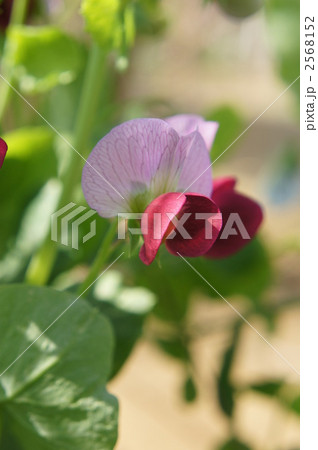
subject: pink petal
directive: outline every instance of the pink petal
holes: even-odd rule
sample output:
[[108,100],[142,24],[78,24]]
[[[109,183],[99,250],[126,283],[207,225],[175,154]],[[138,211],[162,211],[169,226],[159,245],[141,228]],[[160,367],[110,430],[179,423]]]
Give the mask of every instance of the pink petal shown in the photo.
[[[83,170],[82,183],[84,195],[90,207],[94,209],[103,217],[111,217],[123,212],[132,212],[130,204],[133,197],[149,192],[152,180],[156,173],[162,159],[168,155],[173,154],[180,138],[176,131],[163,121],[158,119],[136,119],[124,123],[114,128],[104,137],[100,140],[91,153]],[[152,200],[148,198],[144,207]]]
[[83,170],[82,185],[84,195],[90,207],[94,209],[103,217],[110,217],[115,216],[119,213],[132,212],[143,212],[148,204],[154,199],[163,193],[186,190],[197,177],[199,179],[191,186],[191,190],[207,196],[211,195],[212,185],[211,169],[209,169],[201,176],[202,172],[210,165],[210,159],[201,135],[197,131],[182,137],[164,121],[159,119],[135,119],[117,126],[106,135],[95,147],[91,153]]
[[166,234],[171,223],[170,219],[167,214],[172,214],[175,216],[179,213],[186,200],[186,196],[175,193],[167,193],[158,197],[150,203],[150,204],[146,209],[142,217],[141,224],[141,229],[144,239],[144,243],[141,248],[139,256],[144,263],[148,265],[153,261]]
[[181,172],[177,190],[181,192],[194,192],[210,197],[212,190],[212,175],[211,162],[202,137],[199,132],[195,131],[180,139],[183,141],[187,141],[192,143],[189,147],[187,155]]
[[261,208],[258,203],[247,197],[241,194],[237,193],[234,189],[236,181],[233,177],[214,179],[212,200],[218,205],[222,214],[223,222],[223,226],[218,238],[212,247],[205,255],[210,258],[223,258],[231,255],[237,252],[251,241],[248,239],[244,239],[234,223],[233,227],[237,230],[237,235],[230,235],[225,239],[221,239],[222,234],[231,213],[237,213],[239,216],[250,238],[254,237],[260,226],[263,219],[263,213]]
[[[217,238],[222,226],[222,220],[218,206],[209,198],[201,195],[190,193],[186,195],[186,201],[178,216],[180,217],[185,213],[191,214],[184,223],[183,226],[188,233],[191,239],[185,239],[180,231],[176,230],[172,239],[166,238],[166,246],[170,253],[177,255],[179,254],[188,257],[194,257],[204,255],[211,247]],[[207,215],[204,219],[200,218],[196,215],[202,213]],[[212,229],[206,231],[206,227],[212,226]],[[209,221],[210,225],[205,222]]]
[[207,147],[208,151],[210,151],[217,131],[219,126],[217,122],[205,121],[201,116],[197,115],[184,114],[182,115],[177,115],[166,118],[165,121],[181,135],[186,135],[192,132],[197,130],[202,136]]
[[0,168],[1,168],[4,162],[4,161],[7,151],[8,148],[6,143],[1,137],[0,140]]

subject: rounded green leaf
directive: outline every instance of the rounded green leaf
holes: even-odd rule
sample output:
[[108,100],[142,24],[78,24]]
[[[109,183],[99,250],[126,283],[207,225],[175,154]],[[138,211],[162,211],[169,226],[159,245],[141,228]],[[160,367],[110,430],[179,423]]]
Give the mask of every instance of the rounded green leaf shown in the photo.
[[29,26],[12,26],[8,33],[4,59],[4,63],[18,82],[20,90],[30,93],[47,91],[60,84],[67,84],[73,81],[82,68],[84,63],[84,54],[82,46],[74,39],[69,36],[56,27],[50,26],[33,27]]
[[109,322],[83,300],[77,299],[73,294],[59,292],[49,288],[20,285],[2,285],[0,289],[0,409],[4,411],[6,419],[6,434],[14,436],[24,450],[41,450],[63,448],[78,450],[83,449],[102,450],[113,449],[117,436],[117,413],[118,407],[116,399],[104,389],[111,369],[113,346],[113,338]]

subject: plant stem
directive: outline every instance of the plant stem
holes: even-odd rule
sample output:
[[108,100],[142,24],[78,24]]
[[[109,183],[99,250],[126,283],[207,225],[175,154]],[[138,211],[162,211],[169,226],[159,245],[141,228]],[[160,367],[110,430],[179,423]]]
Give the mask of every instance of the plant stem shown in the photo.
[[[90,53],[84,80],[82,90],[74,132],[73,146],[85,159],[93,121],[95,116],[103,80],[104,74],[105,52],[93,43]],[[47,283],[56,259],[58,248],[56,243],[52,241],[49,233],[41,248],[32,258],[26,274],[26,281],[31,284],[42,285]],[[68,204],[73,198],[80,179],[81,169],[84,161],[73,149],[68,167],[62,175],[63,187],[58,206],[58,210]]]
[[[26,14],[28,4],[28,0],[15,0],[13,3],[9,26],[7,32],[9,31],[12,25],[18,25],[23,24]],[[0,92],[0,122],[1,122],[10,98],[11,88],[8,84],[3,82]],[[5,46],[4,51],[3,65],[2,69],[4,78],[12,85],[13,78],[12,74],[6,66],[5,68],[5,57],[7,50],[7,46]]]
[[108,232],[107,232],[95,259],[86,278],[80,286],[78,292],[80,294],[82,293],[95,281],[103,267],[107,262],[109,258],[113,251],[113,247],[111,245],[114,238],[116,234],[117,226],[117,220],[113,220],[113,221],[110,225]]

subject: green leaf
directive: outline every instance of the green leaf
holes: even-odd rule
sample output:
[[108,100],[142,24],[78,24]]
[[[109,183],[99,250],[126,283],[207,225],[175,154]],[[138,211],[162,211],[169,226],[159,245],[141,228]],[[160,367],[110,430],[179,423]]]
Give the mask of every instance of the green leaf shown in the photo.
[[268,396],[276,396],[280,390],[283,385],[283,381],[282,380],[278,380],[276,381],[267,381],[251,385],[250,388],[251,389],[260,393],[264,394]]
[[128,48],[133,44],[135,35],[135,28],[134,11],[132,6],[129,2],[122,0],[82,0],[81,11],[86,23],[86,28],[96,42],[101,46],[107,49],[120,49],[124,50]]
[[97,281],[94,291],[94,296],[91,300],[92,304],[108,317],[112,325],[116,339],[115,344],[113,369],[111,376],[114,377],[124,364],[142,333],[143,324],[146,317],[153,308],[156,300],[154,294],[148,289],[137,287],[128,288],[123,286],[123,277],[118,271],[106,271],[108,272]]
[[1,211],[0,232],[1,237],[0,244],[0,256],[10,245],[9,239],[17,233],[19,227],[19,223],[25,208],[40,188],[48,179],[57,175],[57,163],[53,148],[54,134],[45,127],[33,127],[31,128],[21,128],[8,133],[3,136],[8,145],[8,149],[5,165],[1,168],[0,187],[0,192],[5,192],[8,194],[0,196],[0,207]]
[[60,183],[56,180],[49,180],[30,203],[27,207],[21,221],[19,231],[16,237],[15,245],[13,247],[0,262],[0,280],[8,282],[13,280],[17,277],[31,255],[41,244],[44,240],[50,228],[50,218],[52,213],[55,212],[58,205],[58,200],[61,189]]
[[232,438],[221,446],[220,448],[219,446],[219,450],[250,450],[250,447],[249,447],[237,439],[236,438]]
[[180,339],[176,338],[168,338],[166,339],[157,339],[156,342],[164,352],[171,356],[184,362],[188,362],[190,359],[190,357],[188,349],[184,342]]
[[117,400],[104,389],[111,369],[112,353],[114,344],[109,322],[83,300],[79,299],[72,305],[75,299],[74,295],[56,291],[50,288],[34,287],[23,285],[2,285],[0,289],[0,362],[0,409],[6,418],[5,435],[2,439],[7,439],[6,434],[13,436],[20,445],[22,450],[52,450],[57,448],[102,450],[113,449],[117,438]]
[[60,84],[68,84],[72,82],[81,70],[84,64],[84,52],[82,47],[77,41],[61,31],[60,29],[52,26],[33,27],[29,26],[15,26],[10,28],[7,39],[7,44],[4,57],[4,63],[10,71],[19,84],[19,89],[28,93],[45,92]]
[[191,403],[195,401],[197,397],[197,391],[193,378],[189,376],[185,381],[184,383],[183,390],[183,396],[185,400],[189,403]]
[[217,160],[222,154],[222,158],[229,156],[235,147],[235,144],[231,145],[238,137],[244,129],[244,121],[241,114],[231,106],[224,105],[212,111],[207,116],[207,120],[215,121],[219,123],[219,128],[212,146],[211,155],[212,161]]
[[233,333],[232,342],[226,350],[223,356],[223,360],[219,376],[217,382],[218,395],[219,403],[223,411],[228,417],[232,417],[233,412],[234,408],[234,399],[235,389],[231,381],[230,377],[238,342],[239,335],[241,324],[239,321],[235,326]]
[[[299,0],[289,0],[287,3],[286,0],[267,0],[265,8],[270,41],[275,52],[277,66],[282,79],[288,84],[294,81],[300,75],[300,42],[299,38],[300,20],[300,9]],[[299,95],[299,86],[297,82],[293,87],[294,92]]]
[[249,16],[257,12],[264,4],[264,0],[217,0],[218,3],[225,12],[230,15],[239,18],[244,18]]

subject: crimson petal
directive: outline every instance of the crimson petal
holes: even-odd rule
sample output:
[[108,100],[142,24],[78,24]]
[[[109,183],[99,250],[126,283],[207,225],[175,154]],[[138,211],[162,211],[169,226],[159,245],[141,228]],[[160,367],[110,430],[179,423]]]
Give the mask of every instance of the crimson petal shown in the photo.
[[177,216],[186,201],[186,196],[179,193],[167,193],[161,195],[150,203],[143,214],[141,221],[141,229],[144,239],[144,243],[139,254],[141,260],[148,265],[153,261],[158,251],[160,246],[169,230],[169,228],[172,224],[169,215]]
[[6,143],[1,137],[0,140],[0,168],[2,167],[6,154],[8,148]]
[[[172,231],[165,241],[168,251],[173,254],[188,257],[195,257],[203,255],[209,250],[217,238],[222,226],[222,218],[219,209],[215,203],[209,198],[199,194],[189,193],[185,193],[186,201],[179,214],[180,220],[184,214],[189,214],[179,231],[178,227]],[[188,239],[185,235],[184,230],[188,235]],[[204,217],[200,217],[203,213]]]
[[[261,208],[258,203],[247,197],[235,191],[236,178],[230,177],[214,179],[212,200],[217,204],[221,211],[223,220],[223,224],[222,229],[215,243],[205,255],[210,258],[222,258],[227,257],[237,252],[247,244],[255,235],[263,219],[263,213]],[[237,213],[240,220],[248,234],[250,238],[244,238],[239,230],[236,235],[230,234],[226,239],[222,234],[227,223],[231,213]]]

